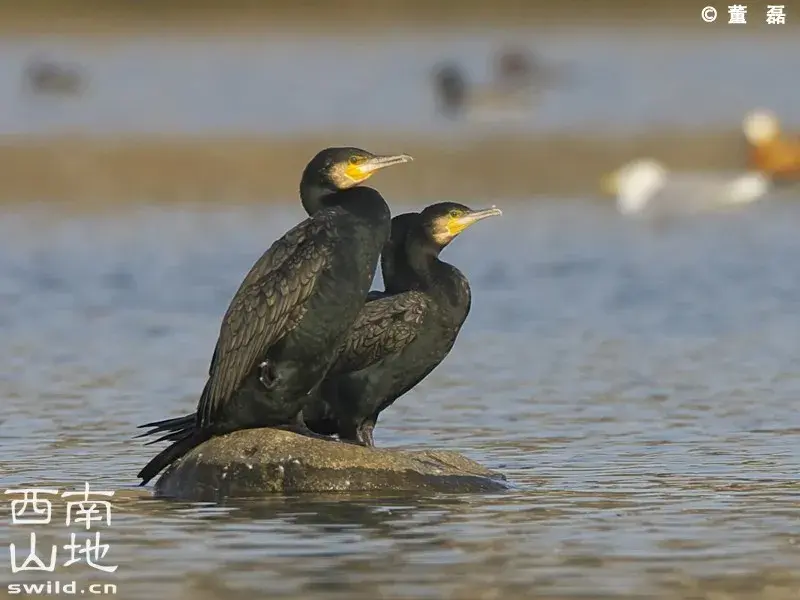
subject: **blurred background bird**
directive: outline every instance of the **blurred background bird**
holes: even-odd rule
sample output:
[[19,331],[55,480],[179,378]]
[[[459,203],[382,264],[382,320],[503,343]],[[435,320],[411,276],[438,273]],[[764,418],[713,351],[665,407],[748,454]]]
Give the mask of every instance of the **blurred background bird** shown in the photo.
[[782,133],[780,123],[776,115],[771,111],[764,109],[755,109],[745,116],[742,126],[744,135],[749,145],[748,163],[750,167],[767,174],[777,181],[783,182],[788,181],[800,182],[800,137],[785,137]]
[[35,94],[52,95],[79,95],[86,87],[86,76],[77,65],[60,62],[45,58],[35,58],[26,65],[23,74],[24,85],[31,92]]
[[470,121],[486,121],[524,119],[532,114],[545,92],[562,84],[565,80],[563,68],[557,68],[544,62],[533,53],[518,47],[507,47],[493,57],[490,82],[482,84],[472,82],[464,69],[454,62],[441,63],[433,70],[433,83],[438,112],[443,116],[453,119],[460,118]]
[[672,172],[655,159],[639,159],[624,165],[604,178],[600,184],[606,193],[615,197],[617,208],[622,215],[659,217],[689,215],[744,206],[762,198],[769,191],[770,183],[768,177],[758,172],[736,173],[690,172]]

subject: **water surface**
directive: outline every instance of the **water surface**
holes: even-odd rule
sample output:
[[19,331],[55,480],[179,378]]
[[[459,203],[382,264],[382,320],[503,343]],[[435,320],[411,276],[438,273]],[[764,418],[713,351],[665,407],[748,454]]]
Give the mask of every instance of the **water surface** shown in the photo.
[[[130,439],[139,423],[192,410],[202,385],[222,314],[242,275],[270,242],[300,217],[300,208],[145,208],[100,216],[57,215],[50,210],[5,213],[0,226],[0,394],[3,400],[0,476],[4,488],[29,485],[75,488],[85,480],[118,493],[112,525],[101,533],[111,546],[103,562],[120,566],[109,576],[78,566],[59,568],[52,579],[115,582],[123,598],[644,598],[796,598],[800,588],[798,504],[800,364],[796,348],[800,335],[799,206],[783,202],[659,231],[620,220],[610,209],[593,203],[536,201],[504,204],[505,216],[476,226],[447,249],[446,256],[470,277],[474,291],[473,310],[451,355],[438,370],[383,415],[375,436],[379,446],[453,449],[506,473],[518,488],[502,495],[375,498],[368,496],[291,497],[215,506],[154,501],[136,487],[135,473],[156,451]],[[66,528],[38,528],[43,543],[68,544]],[[5,526],[0,537],[26,547],[29,529]],[[2,545],[2,581],[23,581],[8,570],[7,547]]]
[[[758,105],[772,108],[791,126],[800,126],[800,82],[793,76],[800,51],[800,38],[777,28],[766,33],[738,26],[720,34],[722,24],[706,37],[698,32],[689,37],[678,29],[605,28],[532,30],[513,34],[500,31],[445,31],[426,35],[404,31],[382,33],[380,37],[315,37],[273,33],[259,36],[217,37],[142,36],[116,39],[0,38],[0,133],[116,132],[155,133],[260,133],[289,134],[328,131],[475,133],[489,129],[542,131],[556,129],[633,130],[651,126],[737,127],[744,113]],[[563,76],[563,83],[545,93],[522,119],[466,127],[437,118],[430,79],[433,67],[443,61],[457,61],[472,82],[488,82],[494,54],[509,44],[528,49]],[[79,97],[32,95],[23,84],[24,67],[33,59],[50,59],[80,66],[89,84]]]

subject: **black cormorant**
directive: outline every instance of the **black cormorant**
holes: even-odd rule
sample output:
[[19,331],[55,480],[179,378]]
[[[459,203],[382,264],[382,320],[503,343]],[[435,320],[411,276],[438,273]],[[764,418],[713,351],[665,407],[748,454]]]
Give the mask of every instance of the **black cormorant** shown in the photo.
[[296,427],[307,432],[299,417],[308,393],[323,379],[347,333],[365,303],[381,251],[390,233],[390,209],[379,193],[370,187],[357,187],[380,169],[412,160],[407,154],[380,156],[355,148],[329,148],[318,153],[305,168],[300,185],[301,203],[310,216],[270,246],[245,277],[223,317],[220,333],[210,366],[209,375],[195,414],[142,425],[153,429],[143,435],[167,432],[159,440],[174,442],[151,460],[139,473],[143,485],[165,467],[210,437],[245,428],[276,426]]
[[373,293],[373,299],[367,302],[352,326],[336,360],[317,391],[314,400],[308,404],[304,415],[310,428],[316,431],[336,429],[340,439],[374,446],[372,431],[380,413],[426,377],[449,353],[470,310],[471,294],[468,280],[457,268],[439,259],[440,252],[461,232],[479,220],[503,213],[497,208],[473,210],[461,204],[446,202],[427,207],[422,212],[394,217],[393,234],[405,235],[404,244],[395,235],[387,245],[382,265],[386,289],[384,293]]

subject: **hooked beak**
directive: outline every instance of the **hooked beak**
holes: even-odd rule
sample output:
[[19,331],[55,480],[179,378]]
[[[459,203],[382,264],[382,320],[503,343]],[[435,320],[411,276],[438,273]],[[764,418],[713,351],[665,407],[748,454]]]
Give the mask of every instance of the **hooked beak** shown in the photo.
[[494,216],[502,216],[502,211],[493,205],[491,208],[475,210],[456,218],[452,219],[448,225],[449,233],[454,236],[481,220]]
[[414,161],[412,156],[405,154],[374,156],[369,158],[357,165],[348,166],[348,176],[357,181],[364,181],[378,171],[388,167]]

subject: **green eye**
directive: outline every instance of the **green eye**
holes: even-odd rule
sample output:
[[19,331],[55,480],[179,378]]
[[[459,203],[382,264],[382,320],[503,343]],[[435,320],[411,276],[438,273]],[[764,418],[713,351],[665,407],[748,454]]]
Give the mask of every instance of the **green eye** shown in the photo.
[[356,165],[363,161],[362,160],[361,158],[357,156],[351,156],[349,159],[349,163],[352,165]]
[[450,211],[450,217],[452,218],[456,218],[460,216],[462,212],[456,209],[454,209]]

